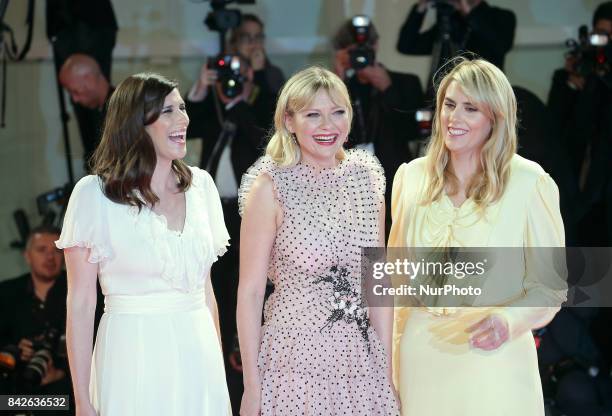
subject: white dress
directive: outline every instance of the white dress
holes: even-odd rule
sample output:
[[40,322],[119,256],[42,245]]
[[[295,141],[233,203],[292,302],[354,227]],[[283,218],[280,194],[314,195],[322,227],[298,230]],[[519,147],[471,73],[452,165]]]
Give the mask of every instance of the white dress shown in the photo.
[[69,202],[60,239],[55,243],[59,249],[76,246],[90,248],[89,263],[99,263],[98,275],[105,300],[105,311],[98,329],[91,370],[90,398],[99,415],[125,416],[146,415],[206,415],[214,416],[231,414],[225,378],[223,359],[212,317],[206,305],[204,288],[213,262],[226,251],[229,238],[224,222],[219,196],[212,179],[208,173],[197,168],[191,168],[193,175],[192,185],[186,192],[186,216],[183,232],[168,230],[166,220],[145,207],[139,214],[137,208],[115,203],[104,196],[99,178],[91,175],[83,178],[76,184]]

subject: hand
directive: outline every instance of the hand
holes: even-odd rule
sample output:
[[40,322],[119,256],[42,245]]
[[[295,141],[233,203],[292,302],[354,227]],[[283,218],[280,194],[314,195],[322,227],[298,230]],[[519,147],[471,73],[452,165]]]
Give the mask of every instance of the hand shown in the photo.
[[242,416],[261,416],[261,389],[259,386],[254,388],[245,388],[242,399],[241,404],[239,415]]
[[383,66],[376,62],[375,64],[367,67],[359,71],[358,74],[361,78],[364,78],[378,90],[383,92],[391,86],[392,82],[390,77],[387,71]]
[[578,74],[575,69],[577,61],[573,55],[566,56],[566,58],[564,67],[568,74],[567,83],[570,88],[574,89],[579,91],[584,89],[585,81],[584,77]]
[[585,83],[586,82],[584,77],[574,73],[570,73],[568,76],[567,83],[569,87],[576,90],[581,91],[584,89]]
[[33,345],[32,341],[24,338],[19,341],[18,345],[17,345],[20,351],[20,359],[23,361],[29,361],[32,357],[34,353],[33,349]]
[[195,101],[199,100],[204,99],[208,91],[208,88],[216,82],[218,74],[216,70],[208,68],[207,63],[205,63],[201,68],[198,80],[195,87],[194,93],[194,97],[199,98]]
[[507,321],[503,316],[496,314],[491,314],[465,330],[473,334],[470,337],[470,343],[473,347],[488,351],[497,349],[509,339],[509,327]]
[[350,59],[348,49],[344,48],[346,49],[341,49],[336,51],[334,57],[334,72],[342,79],[344,79],[346,71],[350,68]]
[[51,360],[48,365],[47,371],[44,378],[41,381],[41,385],[46,385],[57,381],[65,377],[66,375],[65,371],[61,369],[56,368],[52,360]]
[[250,58],[252,70],[257,71],[262,70],[265,66],[265,53],[263,49],[259,48],[253,51]]
[[97,416],[97,415],[96,411],[92,405],[89,402],[84,405],[80,405],[78,404],[74,407],[76,407],[76,416]]

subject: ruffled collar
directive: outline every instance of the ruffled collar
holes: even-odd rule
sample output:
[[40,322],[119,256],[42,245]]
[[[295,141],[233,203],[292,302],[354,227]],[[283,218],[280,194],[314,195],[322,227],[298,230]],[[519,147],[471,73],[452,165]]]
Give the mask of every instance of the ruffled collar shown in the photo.
[[432,247],[463,246],[461,239],[457,231],[471,227],[483,218],[474,201],[470,198],[466,199],[461,206],[455,207],[449,196],[444,192],[440,198],[429,205],[426,209],[426,213],[421,236],[424,242],[428,245]]
[[187,292],[192,291],[198,288],[206,269],[210,267],[216,258],[212,244],[211,238],[206,238],[206,231],[210,228],[207,222],[207,217],[205,213],[195,211],[204,211],[205,203],[203,193],[198,191],[199,184],[194,180],[190,188],[185,192],[186,214],[182,232],[168,229],[166,217],[154,212],[150,207],[146,207],[139,213],[135,206],[131,208],[137,230],[147,237],[155,254],[162,264],[161,277],[169,283],[172,288]]

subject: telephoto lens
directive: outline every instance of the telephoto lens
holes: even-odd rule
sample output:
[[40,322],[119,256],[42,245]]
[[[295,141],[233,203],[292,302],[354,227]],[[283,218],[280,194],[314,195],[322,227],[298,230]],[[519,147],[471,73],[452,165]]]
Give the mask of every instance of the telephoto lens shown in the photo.
[[36,351],[24,370],[22,376],[24,383],[28,386],[32,387],[40,385],[47,372],[49,364],[52,359],[52,352],[48,349],[44,348]]

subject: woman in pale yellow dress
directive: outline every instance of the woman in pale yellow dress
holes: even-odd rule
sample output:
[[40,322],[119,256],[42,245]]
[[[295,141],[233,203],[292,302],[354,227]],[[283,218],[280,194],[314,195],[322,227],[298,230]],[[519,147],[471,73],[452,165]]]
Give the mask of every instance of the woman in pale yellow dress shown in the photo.
[[555,315],[566,296],[563,263],[559,264],[538,252],[534,247],[563,247],[565,243],[556,184],[539,165],[516,155],[516,100],[509,82],[500,70],[486,61],[460,58],[438,85],[433,131],[426,156],[401,166],[394,178],[392,201],[393,223],[389,239],[389,247],[514,247],[519,255],[506,262],[502,273],[493,273],[486,285],[505,288],[503,300],[497,293],[476,301],[480,307],[460,308],[396,307],[393,362],[401,399],[403,416],[494,416],[498,415],[519,416],[545,415],[535,345],[531,330],[546,325]]

